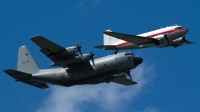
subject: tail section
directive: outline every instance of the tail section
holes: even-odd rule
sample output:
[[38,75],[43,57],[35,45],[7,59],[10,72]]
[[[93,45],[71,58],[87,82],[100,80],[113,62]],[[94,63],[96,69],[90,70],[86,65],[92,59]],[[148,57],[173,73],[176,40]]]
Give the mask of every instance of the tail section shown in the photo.
[[[104,33],[104,45],[112,45],[117,42],[121,40],[120,39],[112,37],[112,36],[107,35]],[[107,30],[105,32],[113,32],[111,30]]]
[[18,55],[18,63],[17,70],[23,72],[32,74],[38,72],[39,70],[39,68],[37,64],[31,54],[26,46],[22,46],[19,48]]
[[46,83],[38,81],[32,80],[31,77],[32,79],[32,74],[26,73],[23,72],[10,69],[5,70],[3,71],[12,77],[17,81],[20,81],[26,84],[34,86],[39,88],[44,89],[49,87]]

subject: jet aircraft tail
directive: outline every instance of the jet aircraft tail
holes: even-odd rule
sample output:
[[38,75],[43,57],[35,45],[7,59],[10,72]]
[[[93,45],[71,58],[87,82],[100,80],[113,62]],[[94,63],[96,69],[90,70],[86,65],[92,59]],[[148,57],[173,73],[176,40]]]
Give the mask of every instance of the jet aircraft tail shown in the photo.
[[32,74],[38,72],[39,72],[40,69],[39,68],[37,64],[31,54],[26,46],[22,46],[19,48],[18,55],[18,63],[17,70],[23,72]]

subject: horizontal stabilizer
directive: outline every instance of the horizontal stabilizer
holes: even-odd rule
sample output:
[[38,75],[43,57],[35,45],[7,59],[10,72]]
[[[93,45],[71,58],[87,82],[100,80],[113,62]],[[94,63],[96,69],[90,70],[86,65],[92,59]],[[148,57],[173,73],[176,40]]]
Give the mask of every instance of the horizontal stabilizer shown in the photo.
[[18,71],[10,69],[8,69],[3,71],[18,81],[21,81],[26,80],[30,78],[31,78],[32,75],[31,74]]
[[113,82],[124,85],[128,86],[131,85],[137,84],[137,82],[131,80],[126,78],[117,78],[113,80]]
[[93,47],[96,48],[107,50],[117,50],[117,47],[114,45],[100,45]]
[[32,75],[32,74],[27,73],[23,72],[10,69],[8,69],[3,71],[15,79],[17,80],[15,81],[22,81],[24,83],[37,87],[42,89],[47,88],[48,88],[48,85],[46,83],[38,81],[35,81],[31,79]]
[[27,80],[28,81],[23,81],[23,83],[25,83],[39,88],[44,89],[49,87],[46,83],[37,81]]

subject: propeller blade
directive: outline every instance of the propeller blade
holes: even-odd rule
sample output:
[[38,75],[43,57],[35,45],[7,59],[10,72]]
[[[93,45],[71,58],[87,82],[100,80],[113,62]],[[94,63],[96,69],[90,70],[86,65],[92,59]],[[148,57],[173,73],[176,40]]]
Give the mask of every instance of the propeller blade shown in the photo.
[[170,45],[168,37],[167,33],[166,35],[165,33],[164,37],[167,41],[168,45]]
[[80,45],[77,44],[77,49],[81,56],[82,58],[82,52],[81,50],[82,46],[81,48],[82,44]]
[[92,58],[92,62],[94,66],[95,65],[93,56]]
[[116,54],[118,53],[118,49],[113,53]]
[[186,37],[183,37],[184,42],[189,43],[190,45],[191,42],[186,39]]
[[95,53],[94,55],[90,50],[90,58],[92,61],[93,65],[95,65],[94,61],[94,57]]

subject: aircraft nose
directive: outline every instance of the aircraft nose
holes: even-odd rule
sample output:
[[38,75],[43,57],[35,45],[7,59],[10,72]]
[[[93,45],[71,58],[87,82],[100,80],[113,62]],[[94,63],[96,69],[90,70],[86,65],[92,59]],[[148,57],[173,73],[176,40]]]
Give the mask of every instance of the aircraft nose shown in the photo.
[[186,32],[189,32],[189,29],[186,28],[186,30],[185,28]]
[[185,28],[183,28],[183,32],[184,30],[187,34],[189,31],[189,29]]
[[134,57],[133,61],[134,61],[135,66],[137,66],[143,62],[143,59],[140,57]]

